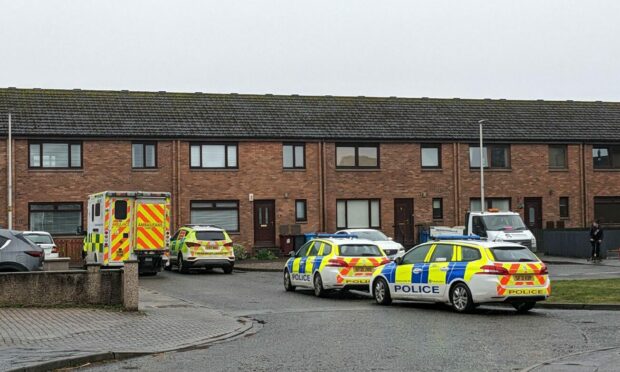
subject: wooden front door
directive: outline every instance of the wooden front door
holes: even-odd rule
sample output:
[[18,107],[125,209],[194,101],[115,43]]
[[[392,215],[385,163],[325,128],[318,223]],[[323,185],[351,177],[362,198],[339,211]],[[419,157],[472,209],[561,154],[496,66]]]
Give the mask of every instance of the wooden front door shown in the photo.
[[541,229],[543,224],[542,217],[542,198],[538,197],[525,197],[524,200],[524,212],[525,222],[526,226],[530,229]]
[[275,200],[256,200],[254,203],[254,242],[255,246],[271,247],[275,246]]
[[414,233],[413,199],[409,198],[403,199],[394,199],[394,240],[402,244],[405,248],[409,248],[415,244]]

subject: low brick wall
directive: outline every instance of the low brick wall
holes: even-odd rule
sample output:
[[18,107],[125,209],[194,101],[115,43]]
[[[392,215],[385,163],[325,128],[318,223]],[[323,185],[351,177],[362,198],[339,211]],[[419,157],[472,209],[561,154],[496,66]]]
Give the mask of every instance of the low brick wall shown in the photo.
[[138,274],[137,261],[127,261],[123,269],[101,270],[99,264],[88,264],[86,270],[52,271],[7,273],[0,273],[0,306],[43,306],[72,305],[122,305],[128,310],[137,310],[138,304]]

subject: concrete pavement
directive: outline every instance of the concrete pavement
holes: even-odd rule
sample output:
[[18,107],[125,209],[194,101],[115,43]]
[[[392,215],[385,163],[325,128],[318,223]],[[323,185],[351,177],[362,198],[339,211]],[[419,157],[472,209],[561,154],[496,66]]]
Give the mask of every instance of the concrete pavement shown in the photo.
[[159,294],[157,291],[141,289],[141,312],[129,312],[92,308],[0,308],[0,370],[46,370],[71,365],[70,361],[81,363],[92,360],[115,359],[131,356],[191,348],[238,335],[250,329],[252,325],[251,320],[225,315],[218,311],[186,301]]
[[530,314],[518,314],[510,306],[482,306],[471,314],[457,314],[446,306],[429,304],[397,302],[387,307],[376,305],[369,295],[358,292],[333,293],[324,298],[316,298],[311,290],[284,291],[280,273],[260,272],[236,272],[229,276],[215,270],[211,272],[197,271],[187,275],[172,273],[146,279],[141,282],[144,287],[220,310],[230,315],[251,317],[263,325],[259,332],[249,337],[239,337],[206,348],[130,359],[116,363],[89,365],[86,370],[99,372],[126,369],[145,371],[197,370],[220,371],[240,370],[263,371],[286,370],[305,371],[328,370],[353,370],[400,371],[407,370],[512,371],[584,352],[620,345],[620,318],[615,311],[552,310],[535,308]]

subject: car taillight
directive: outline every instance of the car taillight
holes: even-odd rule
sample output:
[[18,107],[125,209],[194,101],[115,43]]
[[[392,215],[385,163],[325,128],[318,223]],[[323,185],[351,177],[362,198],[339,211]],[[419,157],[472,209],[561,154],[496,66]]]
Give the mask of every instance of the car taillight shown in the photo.
[[233,242],[228,242],[223,245],[226,247],[233,247]]
[[41,257],[43,254],[43,252],[39,251],[25,251],[26,254],[33,257]]
[[188,242],[185,244],[189,247],[200,247],[201,245],[200,243],[196,242]]
[[388,257],[384,257],[380,263],[379,265],[384,265],[390,263],[391,261]]
[[543,264],[541,267],[539,275],[546,275],[548,274],[548,270],[547,266]]
[[52,253],[59,253],[59,251],[58,247],[54,246],[53,245],[51,252]]
[[335,258],[329,259],[327,265],[325,266],[334,267],[347,267],[348,265],[348,263],[341,258],[337,257]]
[[481,267],[479,272],[476,273],[478,274],[499,275],[510,275],[509,271],[505,268],[501,266],[487,265],[485,265]]

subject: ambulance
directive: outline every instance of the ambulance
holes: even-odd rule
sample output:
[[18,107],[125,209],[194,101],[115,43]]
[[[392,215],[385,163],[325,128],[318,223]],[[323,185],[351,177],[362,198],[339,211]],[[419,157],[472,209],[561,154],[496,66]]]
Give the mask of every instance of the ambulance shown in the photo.
[[105,191],[88,196],[87,232],[84,241],[84,255],[87,263],[100,263],[105,267],[115,268],[124,266],[124,261],[131,259],[137,259],[139,263],[139,273],[145,275],[154,275],[166,265],[170,236],[171,198],[169,192],[113,191]]

